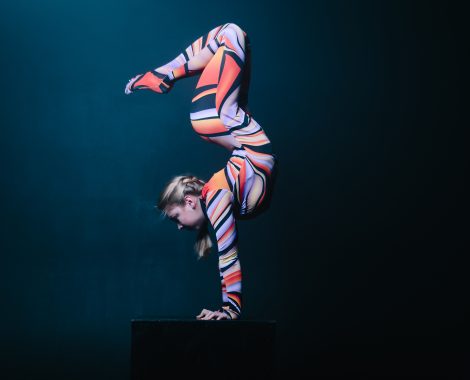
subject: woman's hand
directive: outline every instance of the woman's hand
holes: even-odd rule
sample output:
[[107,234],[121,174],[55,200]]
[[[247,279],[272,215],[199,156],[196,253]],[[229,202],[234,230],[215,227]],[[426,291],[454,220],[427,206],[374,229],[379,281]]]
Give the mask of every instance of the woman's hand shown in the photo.
[[217,311],[212,311],[205,309],[203,309],[200,314],[195,317],[199,320],[206,320],[217,319],[215,320],[229,319],[229,317],[225,313]]

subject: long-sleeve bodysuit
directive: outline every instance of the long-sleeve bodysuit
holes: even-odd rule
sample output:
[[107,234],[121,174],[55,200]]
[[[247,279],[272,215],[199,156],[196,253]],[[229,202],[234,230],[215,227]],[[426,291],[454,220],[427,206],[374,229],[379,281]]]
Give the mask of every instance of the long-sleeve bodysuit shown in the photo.
[[[197,39],[172,61],[156,69],[157,74],[168,84],[181,78],[201,73],[191,103],[190,118],[193,129],[203,139],[220,145],[232,152],[225,167],[213,175],[203,188],[200,204],[207,219],[210,234],[217,243],[217,247],[223,304],[219,311],[223,311],[232,319],[240,318],[242,307],[242,276],[238,252],[236,219],[253,217],[268,207],[274,182],[277,159],[272,153],[270,141],[262,128],[247,110],[249,79],[250,81],[250,44],[247,34],[236,24],[229,23],[219,26]],[[136,85],[151,86],[144,77]]]

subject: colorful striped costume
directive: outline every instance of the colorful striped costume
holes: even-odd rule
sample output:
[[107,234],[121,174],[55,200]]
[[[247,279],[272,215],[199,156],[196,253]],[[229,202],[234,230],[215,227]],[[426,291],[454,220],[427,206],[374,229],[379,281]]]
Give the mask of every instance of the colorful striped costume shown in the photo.
[[231,155],[225,167],[213,175],[203,188],[200,201],[201,207],[209,222],[209,230],[217,245],[223,304],[219,311],[223,311],[231,318],[240,318],[242,303],[241,295],[242,281],[240,262],[238,256],[236,219],[250,218],[265,210],[269,205],[276,169],[276,157],[272,154],[270,141],[261,127],[247,110],[248,90],[250,74],[250,45],[247,34],[236,24],[228,23],[213,29],[207,34],[194,41],[185,51],[172,61],[152,71],[136,77],[132,83],[130,89],[146,88],[161,93],[169,92],[176,80],[202,72],[197,84],[192,101],[190,113],[191,124],[196,133],[203,139],[220,145],[231,151]]

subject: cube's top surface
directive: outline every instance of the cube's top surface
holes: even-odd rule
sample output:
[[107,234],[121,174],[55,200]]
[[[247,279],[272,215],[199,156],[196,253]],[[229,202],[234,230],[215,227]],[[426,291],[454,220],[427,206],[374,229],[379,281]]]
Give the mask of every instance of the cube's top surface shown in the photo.
[[229,323],[252,324],[276,324],[276,320],[266,320],[252,319],[230,320],[198,320],[194,318],[174,318],[142,317],[140,318],[135,318],[131,319],[131,323],[155,323],[178,324],[182,323],[187,324],[196,323],[194,324],[209,323]]

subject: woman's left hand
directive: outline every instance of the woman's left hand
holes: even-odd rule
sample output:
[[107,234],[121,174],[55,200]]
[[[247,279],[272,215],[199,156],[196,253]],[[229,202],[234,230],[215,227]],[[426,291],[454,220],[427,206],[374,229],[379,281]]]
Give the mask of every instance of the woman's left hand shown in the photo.
[[212,311],[205,309],[203,309],[200,314],[195,317],[199,320],[206,320],[217,319],[215,320],[229,319],[227,315],[225,313],[217,311]]

